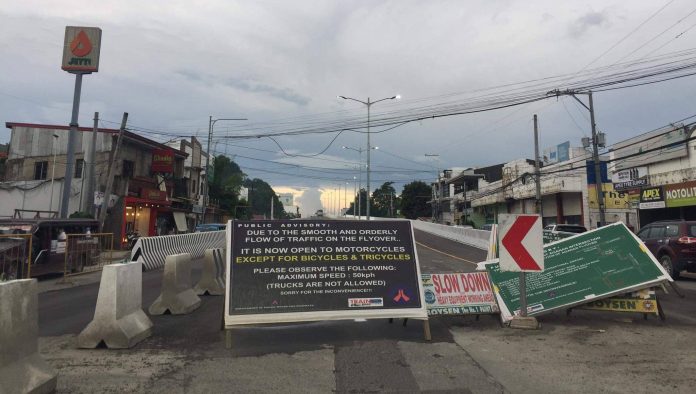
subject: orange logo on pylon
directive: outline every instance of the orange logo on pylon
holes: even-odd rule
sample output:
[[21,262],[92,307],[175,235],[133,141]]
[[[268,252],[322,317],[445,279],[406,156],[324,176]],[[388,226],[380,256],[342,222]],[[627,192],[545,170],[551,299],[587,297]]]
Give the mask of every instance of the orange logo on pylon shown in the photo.
[[82,29],[75,37],[70,44],[71,51],[74,55],[79,57],[83,57],[89,54],[92,50],[92,44],[87,35]]

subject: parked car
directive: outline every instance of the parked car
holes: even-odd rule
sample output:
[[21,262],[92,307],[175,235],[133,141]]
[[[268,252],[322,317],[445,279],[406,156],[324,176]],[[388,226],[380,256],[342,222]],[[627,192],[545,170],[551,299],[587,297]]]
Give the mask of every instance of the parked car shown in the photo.
[[489,231],[493,230],[492,229],[493,224],[484,224],[483,226],[482,224],[481,230]]
[[690,272],[696,272],[696,221],[686,221],[675,220],[671,221],[660,221],[651,223],[641,228],[637,235],[670,275],[675,279],[679,278],[681,271],[686,270]]
[[[0,276],[11,279],[25,277],[28,269],[27,262],[31,255],[31,277],[64,272],[66,261],[65,250],[78,250],[80,255],[73,256],[75,264],[69,266],[72,272],[79,272],[83,270],[84,266],[92,264],[93,256],[99,247],[97,242],[85,242],[85,240],[70,238],[66,239],[66,234],[79,234],[96,233],[99,227],[98,221],[91,219],[44,219],[0,219],[0,234],[4,234],[0,239]],[[31,238],[31,250],[29,246],[29,238]]]
[[580,225],[566,224],[554,224],[552,225],[548,225],[543,229],[554,232],[579,233],[583,233],[587,231],[585,227]]
[[206,224],[201,224],[197,226],[196,225],[195,232],[221,231],[227,230],[226,229],[226,224],[216,223],[208,223]]
[[315,216],[318,217],[323,217],[324,215],[324,213],[322,209],[320,209],[316,211]]

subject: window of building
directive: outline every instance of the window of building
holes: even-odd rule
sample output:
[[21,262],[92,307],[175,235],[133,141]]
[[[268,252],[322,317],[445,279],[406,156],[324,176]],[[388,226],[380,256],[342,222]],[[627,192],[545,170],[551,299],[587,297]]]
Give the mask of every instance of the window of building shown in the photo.
[[197,184],[196,180],[192,180],[192,194],[196,195],[195,194],[197,193]]
[[34,179],[37,180],[43,180],[47,178],[48,166],[48,161],[38,161],[40,162],[35,162],[34,175]]
[[128,177],[132,178],[134,176],[135,170],[135,164],[133,161],[127,160],[123,160],[122,171],[122,176],[124,177]]
[[84,168],[84,159],[77,159],[76,161],[74,174],[74,178],[82,178],[82,176]]

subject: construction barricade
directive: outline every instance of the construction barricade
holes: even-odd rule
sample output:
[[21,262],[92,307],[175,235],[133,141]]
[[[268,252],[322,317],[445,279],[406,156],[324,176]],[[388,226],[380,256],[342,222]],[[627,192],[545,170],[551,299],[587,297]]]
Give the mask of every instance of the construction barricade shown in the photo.
[[197,296],[192,287],[191,280],[191,255],[187,253],[166,256],[160,296],[149,306],[149,313],[152,315],[160,315],[164,314],[168,311],[172,314],[186,314],[190,313],[199,307],[201,303],[201,299]]
[[130,348],[151,335],[152,322],[142,309],[142,263],[134,262],[122,264],[111,264],[103,267],[98,297],[93,320],[89,324],[78,336],[78,347],[83,348],[95,348],[103,341],[108,348]]
[[30,273],[32,257],[32,234],[0,234],[0,280],[10,280],[28,278],[30,277]]
[[203,262],[203,268],[201,278],[194,288],[197,295],[225,295],[225,249],[223,248],[205,249],[205,256]]
[[205,249],[214,248],[223,248],[225,245],[225,231],[211,231],[186,234],[148,237],[140,237],[131,251],[131,261],[137,261],[142,262],[145,270],[157,269],[164,266],[166,257],[173,254],[188,253],[195,259],[203,257]]
[[47,393],[55,391],[57,376],[53,370],[40,356],[38,352],[38,288],[36,280],[25,279],[0,282],[0,393]]
[[93,234],[66,234],[64,276],[68,276],[101,270],[104,266],[113,263],[113,233],[97,233]]

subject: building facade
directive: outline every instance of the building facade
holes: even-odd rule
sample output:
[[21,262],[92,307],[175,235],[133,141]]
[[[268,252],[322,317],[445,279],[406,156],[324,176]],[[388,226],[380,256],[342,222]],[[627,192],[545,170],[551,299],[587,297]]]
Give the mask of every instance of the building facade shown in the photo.
[[[178,200],[189,198],[188,190],[183,191],[176,188],[177,180],[184,177],[184,162],[188,156],[184,151],[178,150],[128,131],[124,132],[121,147],[116,158],[112,161],[120,130],[101,128],[97,130],[95,158],[94,163],[85,163],[86,150],[90,149],[93,134],[91,128],[79,128],[75,154],[75,171],[70,194],[68,213],[81,212],[86,205],[93,216],[98,217],[99,209],[107,209],[107,216],[102,231],[115,233],[115,239],[124,243],[128,233],[137,231],[142,237],[188,231],[186,220],[187,208],[177,205]],[[14,203],[0,207],[0,215],[13,215],[15,209],[39,211],[59,211],[66,163],[69,126],[33,124],[8,122],[5,126],[11,130],[10,144],[6,164],[6,179],[0,191]],[[82,192],[85,187],[85,166],[94,167],[96,193],[91,197]],[[112,193],[109,197],[104,196],[109,168],[114,161]]]

